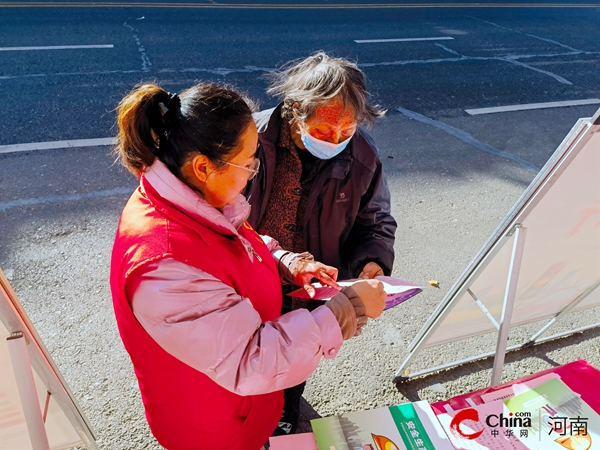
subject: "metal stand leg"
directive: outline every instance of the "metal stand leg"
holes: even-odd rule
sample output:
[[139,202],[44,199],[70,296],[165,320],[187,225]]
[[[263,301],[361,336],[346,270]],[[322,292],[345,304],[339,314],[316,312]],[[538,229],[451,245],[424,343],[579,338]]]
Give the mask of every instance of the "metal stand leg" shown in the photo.
[[524,246],[526,233],[526,229],[518,224],[515,228],[515,234],[511,259],[509,270],[501,319],[491,381],[491,385],[499,384],[501,380],[507,345],[508,336],[511,326],[512,315],[518,281]]
[[527,343],[523,344],[523,347],[529,347],[534,345],[539,337],[548,329],[557,322],[561,320],[565,316],[573,309],[584,300],[593,292],[600,286],[600,279],[581,294],[569,305],[553,318],[533,336],[531,338]]
[[469,294],[477,304],[482,311],[490,321],[495,327],[498,331],[500,328],[500,326],[492,315],[482,302],[475,295],[471,290],[472,289],[466,289]]
[[392,382],[395,384],[402,382],[404,380],[408,379],[408,374],[402,371],[408,366],[408,364],[417,353],[420,349],[418,346],[417,348],[410,352],[410,353],[395,374]]
[[29,356],[24,336],[22,332],[18,332],[7,338],[7,345],[15,377],[32,446],[36,450],[50,450],[41,410],[37,394]]

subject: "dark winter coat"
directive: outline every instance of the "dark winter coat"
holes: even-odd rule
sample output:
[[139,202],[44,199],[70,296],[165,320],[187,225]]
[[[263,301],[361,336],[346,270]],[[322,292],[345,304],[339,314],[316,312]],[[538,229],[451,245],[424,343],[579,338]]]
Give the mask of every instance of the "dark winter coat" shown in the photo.
[[[367,133],[359,129],[352,138],[345,150],[330,160],[321,160],[307,203],[303,226],[306,250],[313,254],[315,259],[339,269],[339,279],[356,278],[367,262],[373,261],[379,264],[386,275],[390,275],[394,259],[394,241],[397,224],[390,212],[390,193],[375,144]],[[259,145],[257,156],[261,162],[260,171],[248,186],[245,193],[252,208],[248,222],[258,230],[265,213],[273,183],[276,144],[282,120],[280,107],[255,113],[254,117],[259,133]]]

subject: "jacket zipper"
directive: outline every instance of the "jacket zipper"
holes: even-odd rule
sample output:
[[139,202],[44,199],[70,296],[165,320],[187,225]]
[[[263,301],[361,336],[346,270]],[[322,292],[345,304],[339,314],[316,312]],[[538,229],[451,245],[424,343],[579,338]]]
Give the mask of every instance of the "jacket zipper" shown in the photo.
[[255,248],[250,247],[250,249],[255,257],[256,257],[259,262],[262,262],[262,258],[260,256],[254,249]]

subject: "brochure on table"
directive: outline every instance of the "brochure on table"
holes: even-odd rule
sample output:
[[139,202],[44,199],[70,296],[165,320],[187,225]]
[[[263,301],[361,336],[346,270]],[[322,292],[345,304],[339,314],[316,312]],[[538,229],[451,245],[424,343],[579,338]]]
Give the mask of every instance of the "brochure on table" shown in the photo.
[[531,448],[536,448],[540,450],[558,450],[571,449],[575,450],[600,449],[600,416],[575,393],[570,389],[560,379],[553,379],[531,390],[509,399],[504,402],[511,413],[518,415],[531,414],[531,427],[522,427],[519,429],[528,431],[519,435],[520,439]]
[[461,450],[493,450],[498,449],[531,450],[577,450],[600,449],[600,416],[554,374],[545,376],[531,382],[513,386],[482,397],[486,403],[437,415],[444,430],[450,439],[454,448]]
[[[281,437],[272,439],[273,450],[418,450],[427,449],[492,450],[501,449],[524,450],[600,450],[600,415],[575,392],[561,380],[559,373],[549,372],[479,396],[478,404],[471,401],[469,407],[453,410],[447,402],[445,406],[446,412],[435,411],[426,401],[422,401],[366,411],[347,413],[335,416],[312,420],[313,433]],[[571,384],[573,388],[587,389],[584,384]]]
[[312,420],[311,423],[319,450],[417,450],[435,449],[440,450],[449,450],[453,448],[426,400],[414,403],[410,403],[366,411],[350,413]]

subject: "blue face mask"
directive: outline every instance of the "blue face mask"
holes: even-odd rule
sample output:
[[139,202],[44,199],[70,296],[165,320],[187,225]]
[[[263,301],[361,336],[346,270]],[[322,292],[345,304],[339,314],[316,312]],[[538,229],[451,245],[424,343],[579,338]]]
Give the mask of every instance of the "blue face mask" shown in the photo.
[[325,160],[333,158],[344,150],[351,139],[352,136],[337,144],[330,143],[316,138],[312,136],[306,131],[302,130],[301,140],[305,147],[311,154],[320,159],[324,159]]

